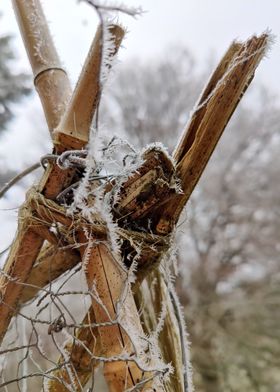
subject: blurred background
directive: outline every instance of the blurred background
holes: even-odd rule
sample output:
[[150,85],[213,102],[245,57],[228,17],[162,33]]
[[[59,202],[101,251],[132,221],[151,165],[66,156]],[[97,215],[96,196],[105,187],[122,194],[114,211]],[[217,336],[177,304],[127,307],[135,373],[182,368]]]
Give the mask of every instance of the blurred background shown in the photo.
[[[274,0],[262,1],[255,0],[227,2],[222,0],[154,1],[145,0],[128,4],[141,5],[146,12],[136,20],[120,15],[120,20],[128,29],[127,37],[102,102],[102,127],[108,136],[118,135],[126,138],[138,148],[157,140],[168,146],[171,152],[205,83],[224,52],[234,38],[247,39],[251,34],[271,29],[276,41],[256,72],[255,80],[238,108],[194,193],[180,222],[177,233],[179,274],[177,285],[179,295],[183,305],[190,339],[196,390],[210,392],[275,392],[280,390],[279,356],[280,352],[280,265],[279,261],[280,191],[279,173],[280,169],[280,110],[278,72],[280,61],[280,51],[278,41],[280,30],[279,20],[280,4]],[[42,155],[50,151],[51,145],[38,98],[33,90],[31,72],[17,28],[10,0],[0,4],[0,186],[18,172],[39,160]],[[97,25],[97,19],[92,9],[74,0],[48,0],[43,3],[59,52],[74,85]],[[12,188],[0,201],[0,248],[3,263],[6,248],[10,245],[15,232],[17,211],[24,198],[24,193],[40,173],[34,173]]]

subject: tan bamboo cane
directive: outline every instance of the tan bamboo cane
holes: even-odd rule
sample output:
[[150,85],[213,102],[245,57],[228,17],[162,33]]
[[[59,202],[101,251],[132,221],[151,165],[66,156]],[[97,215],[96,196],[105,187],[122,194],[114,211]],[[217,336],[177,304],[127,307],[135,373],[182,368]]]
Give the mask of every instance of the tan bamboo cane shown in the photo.
[[190,122],[186,129],[183,132],[181,136],[178,144],[175,149],[173,153],[174,158],[177,163],[181,161],[186,153],[191,147],[194,141],[196,135],[196,131],[207,109],[207,104],[202,105],[212,93],[217,86],[218,82],[222,80],[230,65],[233,61],[243,44],[234,41],[229,47],[224,55],[215,69],[203,91],[198,101],[197,106],[194,110],[194,115],[192,115]]
[[227,53],[220,66],[222,79],[218,79],[220,72],[215,74],[203,95],[204,101],[201,100],[190,121],[184,133],[178,148],[174,153],[174,156],[177,161],[177,174],[181,181],[183,195],[178,195],[168,202],[162,215],[160,216],[157,228],[157,233],[166,233],[170,232],[178,220],[180,214],[205,168],[220,137],[244,93],[253,79],[254,73],[260,61],[266,52],[269,41],[269,37],[266,33],[258,37],[254,36],[243,44],[234,44]]
[[58,124],[71,96],[71,88],[69,80],[66,73],[62,67],[59,57],[52,41],[52,38],[39,0],[12,0],[18,23],[33,72],[34,78],[34,84],[41,100],[47,122],[51,132]]
[[[85,64],[83,68],[75,91],[59,126],[56,130],[56,138],[55,143],[75,149],[82,148],[88,142],[89,132],[89,125],[92,121],[101,95],[100,76],[100,69],[102,60],[103,50],[103,26],[99,25],[96,34],[88,54]],[[110,54],[113,58],[119,48],[124,35],[124,30],[118,25],[112,24],[107,26],[109,38],[113,46],[114,50]],[[81,145],[77,144],[76,138],[81,141]]]
[[[62,118],[55,131],[55,146],[58,153],[62,152],[66,149],[81,149],[85,148],[89,140],[89,131],[100,97],[99,75],[102,53],[102,44],[100,41],[102,28],[99,27],[90,49],[83,68],[67,110]],[[60,170],[57,165],[50,165],[46,172],[44,177],[41,182],[39,188],[47,198],[54,199],[61,190],[66,188],[71,182],[74,174],[73,170]],[[124,33],[123,29],[119,26],[113,24],[108,27],[115,50],[111,55],[114,56],[119,49]],[[87,123],[87,129],[83,117],[85,116]]]
[[[63,118],[56,131],[56,144],[58,148],[62,145],[71,148],[82,148],[88,141],[90,127],[101,94],[99,80],[99,71],[101,62],[102,48],[101,35],[102,29],[100,26],[91,47],[76,88],[68,108]],[[80,390],[85,385],[89,377],[93,376],[93,372],[96,365],[95,361],[91,361],[90,352],[95,351],[95,355],[100,355],[99,336],[93,338],[92,328],[81,329],[76,338],[83,340],[83,348],[78,344],[67,342],[65,350],[71,353],[71,368],[67,370],[65,367],[60,368],[53,373],[54,378],[49,381],[48,385],[49,391],[65,391],[64,385],[70,382],[69,375],[69,371],[73,373],[71,382],[75,384],[75,389]],[[124,32],[118,25],[110,25],[109,31],[114,41],[115,53],[119,48]],[[81,369],[78,364],[83,363],[90,363],[91,366]],[[59,366],[63,360],[62,356],[58,362]],[[79,358],[79,362],[75,361],[75,358]]]
[[[124,328],[131,328],[130,333],[134,336],[143,337],[143,333],[138,312],[136,308],[132,293],[129,287],[125,288],[128,279],[127,272],[112,255],[105,244],[94,247],[89,254],[86,248],[84,252],[84,261],[86,258],[86,275],[89,288],[93,288],[98,298],[93,298],[92,305],[95,317],[97,323],[108,323],[116,321],[117,317],[117,305],[121,303],[124,291],[127,290],[121,306],[120,314],[118,315],[120,324],[112,323],[113,325],[98,327],[103,356],[106,358],[112,358],[127,354],[126,358],[137,356],[137,342],[133,342]],[[111,392],[120,392],[132,387],[150,375],[142,371],[135,362],[127,360],[112,360],[104,363],[104,375]],[[143,390],[149,387],[151,383],[147,383]]]
[[179,324],[178,316],[171,300],[168,288],[159,269],[154,269],[146,278],[136,292],[134,296],[136,300],[138,308],[141,308],[141,321],[146,334],[148,335],[157,329],[158,319],[164,305],[165,309],[165,316],[163,328],[160,334],[159,347],[165,363],[171,363],[174,370],[166,384],[166,392],[183,392],[186,388],[184,378],[184,373],[182,370],[186,364],[184,363],[183,352],[184,349],[181,334],[180,328],[184,327]]

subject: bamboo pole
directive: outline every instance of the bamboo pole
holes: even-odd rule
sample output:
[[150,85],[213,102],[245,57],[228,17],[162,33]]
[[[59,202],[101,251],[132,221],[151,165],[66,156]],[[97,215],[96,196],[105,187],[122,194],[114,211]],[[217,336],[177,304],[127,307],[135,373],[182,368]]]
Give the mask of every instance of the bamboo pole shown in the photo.
[[46,19],[43,12],[41,4],[39,0],[12,0],[18,23],[33,72],[34,78],[34,84],[41,100],[47,122],[51,133],[58,124],[71,96],[71,88],[69,80],[66,73],[62,67],[59,57],[53,43]]
[[[174,156],[177,160],[177,174],[180,179],[183,192],[183,195],[177,195],[167,203],[163,211],[158,212],[158,217],[157,232],[165,234],[171,231],[176,223],[185,205],[193,191],[211,156],[220,137],[244,93],[253,79],[254,73],[260,61],[266,52],[269,40],[268,34],[264,34],[259,37],[253,37],[241,45],[239,44],[232,46],[219,67],[216,75],[212,79],[213,85],[208,85],[203,96],[204,99],[195,111],[187,127],[179,144],[178,149],[174,151]],[[200,111],[201,106],[205,106],[204,110]],[[221,76],[222,78],[216,80],[216,76]]]
[[19,212],[19,223],[16,238],[13,243],[8,257],[0,276],[0,344],[3,339],[12,317],[16,311],[17,304],[23,289],[23,285],[19,284],[26,281],[32,268],[33,262],[37,258],[44,240],[30,229],[30,221],[31,217],[23,206]]
[[218,65],[211,76],[201,95],[199,99],[196,107],[189,123],[186,128],[183,132],[180,139],[178,144],[175,149],[173,155],[175,162],[179,163],[183,158],[192,146],[195,139],[197,129],[202,119],[205,114],[207,109],[207,105],[202,103],[205,103],[208,97],[212,94],[220,80],[222,80],[230,65],[234,60],[242,46],[242,44],[234,41],[230,46],[226,52]]
[[[128,278],[127,272],[112,255],[106,245],[102,244],[93,248],[89,253],[88,249],[81,250],[84,254],[84,264],[86,261],[86,277],[89,288],[94,290],[95,296],[92,301],[92,306],[97,323],[113,323],[110,325],[97,327],[103,354],[107,358],[113,358],[108,362],[104,362],[104,375],[110,392],[120,392],[133,387],[141,381],[150,378],[151,374],[143,371],[133,360],[133,356],[141,359],[141,354],[137,341],[132,337],[144,337],[142,328],[139,316],[131,290],[127,283]],[[151,382],[148,382],[140,389],[144,391],[151,389]],[[128,359],[116,361],[112,359],[123,355]],[[82,235],[81,242],[85,241],[86,238]],[[143,363],[147,363],[146,362],[142,356]],[[162,391],[161,386],[157,391]],[[117,324],[113,321],[119,320]]]
[[184,384],[184,378],[185,376],[181,369],[186,365],[183,352],[185,348],[183,347],[182,342],[181,332],[180,330],[183,326],[179,325],[178,316],[171,300],[169,292],[165,282],[159,269],[154,269],[146,278],[145,280],[135,293],[134,297],[137,303],[137,307],[141,309],[141,322],[145,332],[148,335],[157,329],[158,319],[162,311],[163,303],[166,308],[166,314],[163,329],[162,329],[159,341],[160,351],[165,362],[166,363],[171,363],[174,369],[174,370],[166,384],[166,391],[175,392],[181,392],[186,390],[186,386]]
[[[166,234],[172,231],[184,206],[193,190],[210,157],[223,130],[253,77],[254,71],[265,51],[267,46],[268,37],[264,35],[259,38],[253,38],[244,44],[234,43],[229,49],[212,76],[199,101],[196,109],[174,153],[175,162],[177,162],[177,171],[179,178],[182,178],[182,187],[184,194],[180,196],[176,195],[172,198],[159,209],[152,212],[149,218],[154,219],[157,233]],[[169,302],[162,338],[160,341],[161,351],[165,359],[174,365],[175,371],[166,386],[166,391],[181,391],[183,383],[185,389],[191,380],[182,380],[181,367],[186,365],[186,351],[183,355],[182,340],[178,341],[179,335],[174,322],[174,312]],[[150,296],[148,302],[144,301],[144,307],[141,318],[145,332],[149,332],[155,323],[159,310],[159,296],[165,295],[163,278],[155,269],[134,294],[139,306],[143,306],[140,298]],[[148,291],[149,279],[153,281],[153,290]],[[239,72],[231,68],[234,62],[239,68]],[[224,114],[225,104],[229,104],[229,111]],[[215,125],[215,118],[225,121]],[[231,89],[229,95],[224,97],[223,93],[228,92],[227,88]],[[202,132],[203,120],[205,129],[205,133]],[[212,120],[211,127],[205,125]],[[239,87],[239,92],[234,90]],[[171,299],[167,296],[167,302]],[[194,175],[195,181],[191,180]],[[224,79],[226,73],[228,77]]]
[[[85,148],[89,140],[89,130],[98,105],[100,94],[101,94],[99,80],[99,71],[102,53],[100,40],[101,36],[101,27],[99,27],[90,49],[80,76],[70,102],[65,113],[57,127],[54,133],[54,142],[57,152],[60,153],[68,149],[81,149]],[[70,185],[74,174],[74,170],[60,170],[57,165],[50,165],[46,171],[44,176],[39,186],[40,191],[49,199],[54,199],[60,191]],[[120,26],[112,24],[108,27],[112,38],[112,43],[115,49],[111,54],[112,57],[117,53],[124,35],[124,31]],[[85,116],[85,121],[82,117]]]

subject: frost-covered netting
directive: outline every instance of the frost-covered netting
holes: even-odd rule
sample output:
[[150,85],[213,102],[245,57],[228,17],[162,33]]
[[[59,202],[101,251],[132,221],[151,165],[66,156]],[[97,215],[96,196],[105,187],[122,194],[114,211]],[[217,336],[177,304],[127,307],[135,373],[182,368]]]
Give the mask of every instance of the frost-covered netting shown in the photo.
[[[183,390],[185,369],[188,364],[188,349],[185,343],[185,329],[173,284],[176,254],[171,237],[161,238],[153,233],[147,219],[130,220],[128,216],[118,224],[118,206],[121,201],[123,186],[141,170],[148,153],[162,154],[169,159],[165,150],[159,145],[151,146],[144,151],[136,152],[127,142],[115,138],[104,145],[94,131],[88,154],[75,152],[62,155],[57,160],[61,167],[77,166],[85,172],[74,188],[60,196],[62,206],[73,227],[66,227],[58,220],[52,205],[34,190],[33,203],[41,206],[45,204],[50,217],[33,219],[30,225],[45,225],[53,221],[51,233],[62,242],[56,246],[58,252],[65,248],[83,252],[83,261],[53,283],[43,288],[35,299],[26,304],[21,304],[7,334],[1,354],[1,387],[11,391],[17,384],[19,390],[30,390],[43,386],[43,390],[82,390],[87,383],[93,388],[93,374],[96,367],[122,362],[126,364],[134,362],[141,371],[142,379],[137,380],[133,387],[126,387],[122,390],[141,390],[148,387],[162,390],[164,384],[168,390]],[[106,279],[113,284],[111,273],[121,282],[118,297],[114,299],[114,314],[107,308],[105,296],[115,295],[114,288],[108,293],[100,293],[97,265],[90,266],[92,250],[104,247],[113,256],[105,261],[114,263],[113,272],[105,271]],[[121,345],[121,352],[116,354],[111,347],[100,347],[99,328],[103,329],[114,342],[115,326],[121,329],[121,336],[125,336],[126,343]],[[145,256],[153,267],[146,270],[141,264],[143,247],[146,251]],[[98,308],[108,316],[102,321],[97,321]],[[90,287],[88,276],[93,267],[94,278]],[[176,181],[172,178],[169,185],[177,189]],[[189,376],[188,384],[190,387],[190,372],[186,372]],[[48,273],[52,275],[52,263]],[[136,301],[135,307],[132,292]],[[28,282],[25,289],[30,288]]]

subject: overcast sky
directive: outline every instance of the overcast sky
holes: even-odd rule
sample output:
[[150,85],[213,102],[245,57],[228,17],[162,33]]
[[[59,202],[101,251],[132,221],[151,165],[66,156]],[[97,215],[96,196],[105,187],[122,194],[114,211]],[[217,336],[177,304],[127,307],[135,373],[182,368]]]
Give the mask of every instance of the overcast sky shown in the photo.
[[[275,36],[275,43],[272,48],[267,59],[263,61],[257,72],[256,79],[260,82],[267,84],[280,96],[280,85],[278,76],[280,65],[280,49],[279,45],[280,29],[280,0],[135,0],[126,0],[126,4],[140,6],[146,11],[143,15],[135,20],[128,17],[120,16],[120,20],[129,30],[124,44],[125,48],[120,51],[120,59],[124,62],[136,57],[146,60],[155,58],[164,53],[168,56],[166,49],[171,45],[180,45],[190,48],[197,60],[197,66],[205,70],[210,54],[213,52],[218,61],[234,38],[245,39],[255,33],[260,34],[265,30],[270,29]],[[44,0],[43,4],[62,60],[68,71],[73,84],[76,80],[97,26],[97,19],[93,10],[86,4],[78,4],[77,0]],[[0,164],[2,165],[4,153],[10,152],[9,164],[13,169],[35,162],[43,152],[29,147],[38,144],[38,139],[43,139],[41,134],[34,135],[34,106],[40,110],[38,100],[34,99],[17,109],[17,120],[10,124],[9,131],[1,138],[0,149]],[[19,59],[18,64],[21,68],[30,70],[26,55],[19,35],[10,0],[1,0],[0,5],[0,12],[2,16],[0,23],[0,34],[11,33],[15,36],[14,45]],[[0,204],[0,220],[9,220],[9,224],[2,225],[5,229],[0,236],[0,251],[11,241],[16,223],[15,218],[17,210],[11,212],[4,209],[18,206],[23,198],[25,192],[19,187],[15,187],[9,195],[9,200],[2,200]],[[33,131],[30,126],[31,117],[33,124]],[[14,218],[8,219],[8,215],[13,214]],[[44,145],[46,151],[51,147]],[[38,131],[42,126],[38,125]]]
[[[171,44],[179,44],[189,47],[198,59],[200,66],[204,65],[211,51],[215,53],[220,58],[232,40],[236,38],[245,39],[255,33],[259,34],[269,28],[275,36],[276,40],[267,60],[261,65],[258,74],[258,79],[273,86],[279,92],[280,86],[276,83],[280,64],[280,49],[279,45],[280,27],[280,0],[142,0],[126,0],[125,4],[140,6],[146,11],[143,15],[135,20],[128,17],[120,16],[121,21],[129,30],[125,43],[125,48],[121,52],[121,58],[125,61],[130,58],[138,56],[144,59],[156,56],[161,53]],[[70,74],[72,81],[75,81],[95,31],[97,22],[94,12],[87,4],[79,3],[75,0],[43,0],[43,4],[62,59]],[[2,15],[0,33],[9,31],[17,35],[16,45],[24,65],[28,67],[24,51],[20,41],[17,28],[13,14],[10,0],[1,0],[0,11]]]

